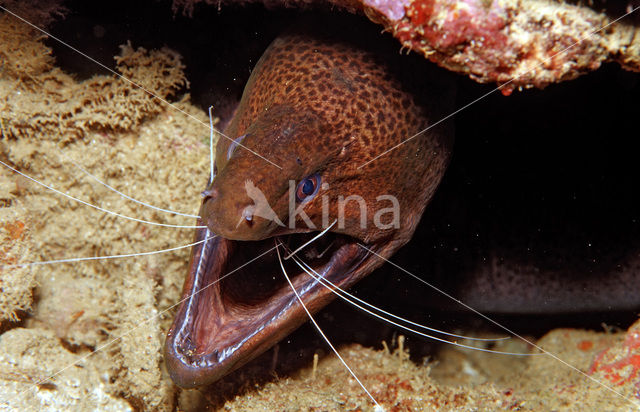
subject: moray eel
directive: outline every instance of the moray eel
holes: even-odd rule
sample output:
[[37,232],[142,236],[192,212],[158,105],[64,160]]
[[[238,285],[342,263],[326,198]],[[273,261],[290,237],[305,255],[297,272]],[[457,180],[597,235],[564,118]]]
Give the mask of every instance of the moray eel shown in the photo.
[[[224,132],[229,139],[218,139],[215,160],[215,177],[205,191],[198,224],[208,227],[196,231],[196,241],[217,235],[194,248],[180,306],[165,343],[165,360],[172,379],[183,388],[209,384],[261,354],[308,319],[284,277],[274,248],[276,238],[293,250],[336,221],[329,232],[297,254],[315,271],[342,288],[348,288],[384,262],[359,244],[387,258],[410,239],[449,162],[453,140],[452,125],[442,123],[379,157],[375,158],[449,114],[453,103],[452,80],[417,56],[400,56],[398,45],[389,38],[351,21],[334,20],[304,24],[281,35],[270,45],[253,70],[237,109]],[[288,259],[284,266],[310,312],[317,312],[335,296]]]

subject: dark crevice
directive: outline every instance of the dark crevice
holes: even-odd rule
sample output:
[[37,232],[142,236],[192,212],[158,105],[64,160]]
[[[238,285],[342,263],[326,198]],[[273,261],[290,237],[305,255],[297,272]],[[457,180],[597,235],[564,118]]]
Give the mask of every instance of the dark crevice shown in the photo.
[[95,349],[95,347],[90,345],[73,343],[66,339],[60,337],[59,341],[61,346],[71,353],[75,354],[87,352],[93,352]]

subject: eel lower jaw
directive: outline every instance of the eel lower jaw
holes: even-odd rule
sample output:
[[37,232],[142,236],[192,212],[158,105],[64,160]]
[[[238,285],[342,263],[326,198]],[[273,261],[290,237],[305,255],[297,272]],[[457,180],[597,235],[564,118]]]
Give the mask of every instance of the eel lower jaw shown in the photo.
[[[216,237],[207,240],[193,248],[188,276],[185,282],[182,299],[165,344],[165,359],[168,371],[174,382],[186,388],[210,384],[264,352],[307,320],[307,316],[285,278],[276,251],[277,241],[282,243],[281,256],[287,256],[286,247],[293,251],[312,237],[315,233],[286,235],[259,241],[237,241]],[[373,257],[353,238],[329,232],[295,255],[325,279],[342,288],[347,288],[372,271],[377,264],[368,261]],[[286,272],[307,307],[312,313],[319,310],[336,296],[330,290],[301,269],[294,259],[282,260]],[[206,228],[196,232],[196,240],[202,240],[213,235]]]

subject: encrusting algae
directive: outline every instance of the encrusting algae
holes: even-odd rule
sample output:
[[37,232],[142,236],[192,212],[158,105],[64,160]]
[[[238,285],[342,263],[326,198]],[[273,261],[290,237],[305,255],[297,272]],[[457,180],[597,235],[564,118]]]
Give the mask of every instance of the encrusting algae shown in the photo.
[[[28,227],[29,221],[27,211],[15,197],[5,195],[13,184],[9,176],[3,173],[0,177],[0,190],[3,194],[0,200],[0,266],[21,264],[29,262],[31,257],[31,240]],[[19,320],[18,312],[27,310],[31,306],[32,300],[32,291],[35,286],[34,275],[30,269],[17,267],[10,269],[0,269],[0,326],[5,320],[14,322]]]
[[[180,219],[136,205],[89,178],[73,162],[119,190],[153,204],[194,214],[199,200],[197,189],[206,181],[208,161],[208,118],[188,102],[188,94],[178,99],[171,94],[187,84],[179,55],[168,50],[148,52],[125,45],[116,60],[118,70],[161,98],[173,101],[184,113],[177,111],[118,76],[96,76],[80,82],[53,65],[54,61],[42,35],[9,15],[0,16],[0,55],[4,63],[0,79],[0,100],[3,135],[0,145],[0,160],[63,193],[110,210],[148,221],[192,225],[192,219]],[[3,299],[12,305],[1,308],[4,320],[19,309],[22,322],[0,336],[1,370],[12,376],[31,376],[20,380],[0,378],[1,399],[16,411],[42,403],[52,410],[87,407],[120,409],[127,404],[143,409],[172,409],[175,388],[162,372],[161,345],[170,317],[161,313],[177,301],[188,258],[188,248],[176,252],[142,257],[2,269]],[[192,230],[157,227],[127,220],[84,206],[6,169],[2,173],[2,198],[27,211],[2,228],[2,238],[14,236],[11,228],[24,224],[27,243],[12,244],[9,253],[27,248],[32,252],[17,259],[3,259],[3,264],[29,262],[152,251],[189,244]],[[30,384],[90,355],[95,349],[96,353],[48,381],[56,389],[44,389]],[[105,395],[99,398],[79,396],[91,393],[101,387]],[[46,399],[32,394],[45,390]],[[199,119],[206,128],[186,115]],[[3,207],[3,217],[11,211]]]

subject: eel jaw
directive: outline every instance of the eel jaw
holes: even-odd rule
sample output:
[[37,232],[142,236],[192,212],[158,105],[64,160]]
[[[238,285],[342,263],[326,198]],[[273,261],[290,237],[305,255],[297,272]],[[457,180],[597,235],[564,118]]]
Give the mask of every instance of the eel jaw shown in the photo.
[[[168,371],[174,382],[185,389],[210,384],[264,352],[307,320],[307,316],[284,277],[277,259],[275,239],[271,238],[260,241],[234,241],[217,236],[197,245],[192,250],[189,272],[184,284],[182,300],[165,343],[165,359]],[[330,232],[297,254],[322,277],[342,288],[351,286],[382,263],[358,245],[356,239]],[[304,272],[291,259],[284,262],[287,273],[308,309],[314,314],[336,296],[319,282]],[[310,233],[286,235],[276,238],[284,243],[292,243],[292,250],[314,235]],[[212,236],[209,229],[197,229],[196,242]],[[321,252],[314,255],[313,248],[319,248]]]

